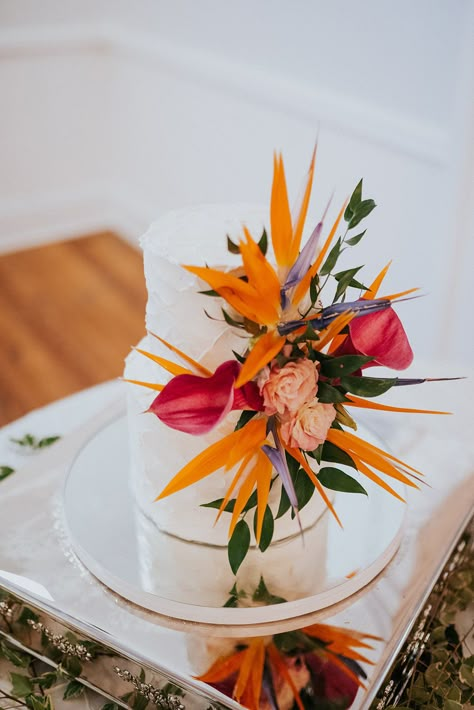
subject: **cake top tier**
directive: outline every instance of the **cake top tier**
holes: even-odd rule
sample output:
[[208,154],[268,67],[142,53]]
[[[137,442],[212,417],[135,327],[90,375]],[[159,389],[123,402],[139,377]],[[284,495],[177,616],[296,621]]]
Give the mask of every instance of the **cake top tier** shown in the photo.
[[258,240],[265,225],[268,229],[269,222],[268,207],[245,204],[214,204],[193,206],[165,213],[152,224],[140,241],[144,253],[145,269],[148,255],[160,257],[168,260],[172,263],[185,263],[217,265],[223,265],[231,263],[226,243],[226,235],[237,241],[243,234],[243,226],[247,227],[252,235]]

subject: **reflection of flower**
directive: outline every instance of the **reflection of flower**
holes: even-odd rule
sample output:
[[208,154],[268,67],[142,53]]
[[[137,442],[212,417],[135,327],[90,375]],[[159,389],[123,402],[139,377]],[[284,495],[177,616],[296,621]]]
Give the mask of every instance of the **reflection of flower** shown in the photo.
[[316,399],[306,404],[292,416],[284,420],[281,427],[281,434],[285,443],[292,447],[311,451],[315,449],[326,440],[328,431],[336,416],[336,412],[332,404],[319,403]]
[[313,399],[316,394],[318,374],[315,363],[305,357],[294,361],[290,361],[281,367],[275,364],[270,368],[265,368],[258,380],[264,404],[266,415],[272,415],[277,413],[281,415],[289,414],[291,415],[298,411],[303,405]]
[[305,707],[305,700],[311,700],[311,707],[318,707],[320,703],[328,708],[332,707],[343,710],[351,705],[366,676],[359,662],[372,663],[359,649],[373,649],[367,640],[381,640],[376,637],[327,625],[317,624],[292,632],[287,632],[270,637],[247,640],[236,645],[234,652],[219,659],[198,679],[211,685],[251,710],[266,708],[273,710],[290,710],[295,704],[301,710]]

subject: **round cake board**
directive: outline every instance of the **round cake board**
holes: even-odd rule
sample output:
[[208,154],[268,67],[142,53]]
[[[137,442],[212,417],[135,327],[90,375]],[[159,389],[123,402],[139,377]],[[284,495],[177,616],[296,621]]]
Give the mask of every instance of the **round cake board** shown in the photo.
[[[229,626],[249,626],[297,618],[329,607],[349,598],[373,580],[392,559],[401,541],[405,506],[379,487],[364,479],[363,484],[369,495],[336,494],[335,506],[343,525],[342,530],[327,511],[312,528],[299,535],[271,546],[265,553],[252,549],[237,576],[237,588],[244,593],[244,603],[248,602],[262,575],[270,593],[289,600],[281,603],[233,608],[225,605],[235,580],[228,562],[226,549],[186,542],[162,532],[138,510],[129,486],[129,455],[126,417],[122,416],[97,430],[79,450],[71,465],[65,481],[63,498],[66,525],[75,553],[92,574],[108,588],[127,600],[147,610],[178,620]],[[404,495],[401,485],[396,490]]]

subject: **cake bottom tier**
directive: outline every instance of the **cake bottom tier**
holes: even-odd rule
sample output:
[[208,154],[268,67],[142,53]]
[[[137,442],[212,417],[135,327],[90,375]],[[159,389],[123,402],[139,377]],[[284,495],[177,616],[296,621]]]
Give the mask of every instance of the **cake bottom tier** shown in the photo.
[[[174,430],[166,426],[154,414],[146,412],[157,393],[153,391],[130,383],[128,387],[127,409],[130,444],[130,482],[132,493],[138,507],[161,531],[188,541],[227,547],[230,513],[223,513],[215,525],[217,510],[201,506],[224,497],[237,469],[219,469],[179,492],[159,501],[154,500],[177,472],[206,448],[233,430],[241,412],[231,412],[223,423],[205,436],[194,436]],[[126,378],[152,382],[156,381],[156,365],[135,352],[127,359]],[[310,501],[300,512],[300,521],[303,531],[312,526],[328,508],[316,490]],[[275,521],[273,540],[278,541],[298,534],[300,530],[298,522],[289,511]],[[272,485],[268,503],[275,518],[278,510],[281,494],[281,484],[278,478]],[[146,346],[165,358],[169,353],[160,349],[160,343],[147,341]],[[254,546],[253,527],[253,509],[247,516]]]

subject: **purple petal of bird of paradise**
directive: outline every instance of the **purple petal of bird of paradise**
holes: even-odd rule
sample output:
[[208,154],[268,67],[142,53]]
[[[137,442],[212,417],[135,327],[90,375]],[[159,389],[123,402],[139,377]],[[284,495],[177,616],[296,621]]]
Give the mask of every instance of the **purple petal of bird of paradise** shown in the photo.
[[291,505],[296,513],[298,509],[298,504],[295,489],[289,471],[285,455],[278,449],[269,445],[263,445],[261,448],[271,462],[281,479],[282,484],[288,496]]
[[310,267],[313,260],[320,237],[326,215],[332,200],[331,196],[320,222],[317,224],[310,237],[301,251],[296,261],[289,271],[287,278],[283,287],[284,292],[298,284]]
[[392,304],[390,300],[386,299],[359,299],[352,302],[336,303],[321,310],[315,317],[305,321],[299,320],[289,321],[280,325],[278,328],[279,335],[286,335],[299,328],[306,322],[318,331],[327,326],[339,315],[347,311],[354,312],[356,318],[371,313],[383,310],[389,308]]
[[204,377],[186,374],[175,376],[164,388],[152,403],[149,410],[168,426],[180,431],[196,435],[207,433],[221,421],[233,407],[234,401],[234,383],[240,371],[240,365],[236,361],[230,360],[220,365],[211,377]]
[[396,386],[402,386],[418,384],[428,382],[449,381],[465,379],[465,377],[443,377],[439,378],[397,378],[394,384]]

